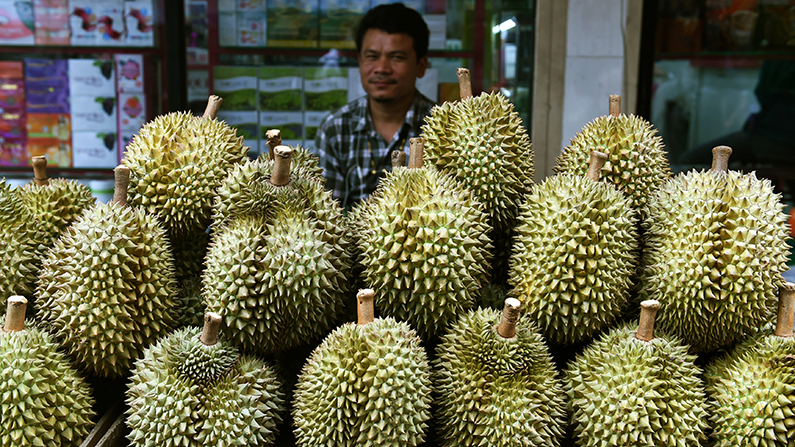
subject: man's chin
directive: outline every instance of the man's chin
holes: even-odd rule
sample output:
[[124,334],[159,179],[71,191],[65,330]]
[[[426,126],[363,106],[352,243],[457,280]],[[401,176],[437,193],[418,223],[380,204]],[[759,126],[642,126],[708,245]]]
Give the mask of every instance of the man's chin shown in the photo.
[[393,96],[389,95],[376,95],[370,94],[369,96],[373,101],[381,103],[387,103],[391,102],[395,99]]

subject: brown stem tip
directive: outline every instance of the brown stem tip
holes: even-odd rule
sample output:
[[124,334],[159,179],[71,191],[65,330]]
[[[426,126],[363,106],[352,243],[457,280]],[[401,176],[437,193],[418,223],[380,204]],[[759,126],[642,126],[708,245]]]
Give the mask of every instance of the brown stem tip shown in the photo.
[[641,303],[641,312],[638,330],[635,337],[640,340],[648,342],[654,338],[653,333],[656,314],[661,304],[656,300],[646,300]]
[[718,146],[712,149],[713,155],[713,160],[711,170],[715,172],[727,172],[729,159],[732,152],[731,148],[727,146]]
[[601,170],[607,160],[607,154],[599,151],[593,150],[591,152],[588,170],[586,174],[587,178],[595,182],[599,181],[601,177]]
[[500,323],[497,329],[497,333],[504,338],[513,338],[516,334],[516,326],[519,316],[521,306],[521,302],[517,299],[513,298],[507,298],[504,303],[504,307]]
[[6,332],[15,332],[22,331],[24,328],[25,315],[27,304],[27,299],[22,296],[11,296],[7,302],[6,322],[3,330]]
[[424,145],[424,138],[418,137],[416,138],[410,138],[410,152],[408,166],[409,169],[419,169],[423,167]]
[[610,116],[617,117],[621,114],[621,97],[618,95],[609,95],[609,112]]
[[405,167],[407,158],[405,152],[399,149],[394,149],[391,154],[392,165],[393,169],[399,167]]
[[206,107],[205,111],[203,115],[204,118],[212,119],[216,118],[218,112],[224,99],[216,95],[211,95],[208,99],[208,103]]
[[469,70],[465,68],[457,68],[457,74],[459,81],[460,94],[460,98],[463,99],[468,98],[473,96],[472,89],[471,79]]
[[283,186],[289,183],[291,164],[291,159],[294,151],[289,146],[279,145],[274,148],[274,167],[270,182],[275,186]]
[[206,312],[204,316],[204,324],[202,333],[199,340],[206,346],[214,346],[217,342],[222,318],[218,313],[212,312]]
[[282,144],[281,133],[279,129],[271,129],[266,132],[267,141],[269,148],[269,156],[270,160],[274,160],[275,155],[274,151],[276,147]]
[[795,325],[795,284],[786,281],[779,289],[779,305],[777,323],[775,331],[775,335],[782,337],[791,337],[795,336],[793,329],[793,325]]
[[358,324],[361,325],[365,325],[374,321],[374,289],[361,289],[357,294]]
[[47,160],[45,156],[35,156],[31,158],[31,162],[34,172],[34,180],[38,186],[45,186],[49,185],[49,181],[47,175],[46,168],[47,164]]
[[130,168],[119,164],[114,170],[114,176],[115,182],[114,195],[112,200],[116,203],[123,206],[127,203],[129,181],[130,181]]

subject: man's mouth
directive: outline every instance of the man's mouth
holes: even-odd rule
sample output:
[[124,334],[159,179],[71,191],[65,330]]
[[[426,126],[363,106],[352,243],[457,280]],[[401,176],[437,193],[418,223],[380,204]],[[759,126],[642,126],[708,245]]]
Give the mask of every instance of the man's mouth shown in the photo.
[[396,81],[389,79],[371,79],[370,78],[369,83],[378,86],[384,86],[388,85],[396,83],[394,82]]

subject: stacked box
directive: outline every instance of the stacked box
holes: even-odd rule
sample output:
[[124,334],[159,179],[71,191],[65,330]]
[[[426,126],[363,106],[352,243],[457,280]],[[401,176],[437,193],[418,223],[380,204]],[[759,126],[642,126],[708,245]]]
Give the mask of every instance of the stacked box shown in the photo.
[[146,112],[147,108],[143,76],[143,55],[131,55],[116,55],[117,76],[116,91],[118,102],[118,129],[120,154],[122,154],[128,143],[146,121]]
[[47,157],[48,165],[63,167],[72,167],[72,144],[71,119],[69,114],[61,113],[30,113],[27,118],[27,150],[31,157],[43,155]]
[[70,33],[68,1],[60,0],[34,0],[35,36],[35,41],[36,45],[70,45]]
[[245,144],[250,147],[249,156],[256,157],[259,153],[258,124],[257,103],[257,91],[258,83],[256,67],[235,67],[215,66],[213,74],[213,92],[223,98],[223,105],[218,114],[218,119],[226,121],[230,126],[238,127],[238,134],[244,136]]
[[129,0],[124,2],[124,21],[126,33],[126,45],[131,46],[150,47],[154,45],[153,4],[151,0],[139,0],[131,1]]
[[302,99],[301,95],[302,81],[302,69],[295,67],[261,67],[259,71],[259,104],[260,116],[259,120],[261,148],[264,153],[267,149],[266,145],[267,139],[265,134],[269,129],[278,128],[282,131],[282,143],[293,146],[301,144],[302,110]]
[[0,166],[27,166],[27,158],[25,148],[27,143],[25,101],[24,71],[22,62],[10,62],[2,61],[0,65]]
[[355,40],[356,28],[361,19],[369,8],[369,0],[320,0],[320,46],[334,48],[355,48]]
[[318,0],[267,0],[267,42],[270,47],[318,47]]
[[70,96],[67,60],[35,59],[25,59],[25,94],[27,121],[26,125],[28,133],[26,160],[34,156],[46,156],[49,165],[64,167],[70,167],[70,148],[68,143],[69,139],[58,138],[70,130],[69,120],[70,108]]
[[327,112],[342,106],[348,102],[348,70],[345,68],[306,68],[304,72],[304,80],[305,110],[312,111]]
[[33,45],[35,42],[33,5],[32,1],[6,0],[0,0],[0,41],[0,45]]
[[230,1],[219,1],[218,6],[219,36],[219,46],[265,46],[267,39],[267,17],[265,0],[234,0]]
[[[69,83],[72,103],[73,163],[74,168],[114,168],[118,163],[118,147],[116,143],[118,132],[116,95],[114,69],[114,59],[70,59],[69,64]],[[95,151],[99,140],[105,147],[103,151]],[[110,145],[105,142],[111,140],[115,143]]]

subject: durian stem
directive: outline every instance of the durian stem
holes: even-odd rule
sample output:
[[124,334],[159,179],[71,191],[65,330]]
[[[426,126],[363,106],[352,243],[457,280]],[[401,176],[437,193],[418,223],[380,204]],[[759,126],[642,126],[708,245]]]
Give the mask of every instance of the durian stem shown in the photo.
[[391,155],[392,165],[393,169],[399,167],[406,167],[406,161],[407,157],[404,151],[399,149],[397,149],[392,151]]
[[410,152],[408,166],[409,169],[419,169],[423,167],[424,145],[424,138],[420,137],[415,138],[410,138]]
[[207,106],[203,115],[203,118],[212,119],[216,118],[218,112],[224,99],[216,95],[211,95],[208,100]]
[[370,289],[360,289],[357,295],[358,323],[360,325],[365,325],[374,321],[374,290]]
[[779,288],[779,303],[778,316],[775,334],[780,337],[791,337],[795,336],[793,329],[795,322],[795,284],[787,282]]
[[4,328],[4,332],[17,332],[24,329],[25,314],[27,305],[27,299],[22,296],[15,295],[17,296],[12,296],[8,299],[7,306],[6,320]]
[[618,95],[609,95],[609,112],[610,116],[617,117],[621,114],[621,97]]
[[114,176],[115,182],[114,195],[112,200],[119,205],[124,206],[127,202],[127,198],[130,175],[130,168],[119,164],[114,170]]
[[732,152],[731,148],[727,146],[718,146],[712,149],[713,155],[713,160],[712,164],[711,171],[716,172],[727,172],[729,159]]
[[47,161],[45,156],[35,156],[31,158],[31,163],[33,167],[34,173],[34,180],[38,186],[45,186],[49,185],[49,182],[46,171]]
[[507,298],[505,301],[504,307],[500,323],[497,329],[497,333],[504,338],[514,338],[516,335],[516,326],[519,316],[521,302],[514,298]]
[[283,186],[289,183],[291,164],[291,159],[293,152],[289,146],[279,145],[274,148],[274,153],[275,155],[273,172],[270,181],[275,186]]
[[268,142],[269,150],[269,157],[272,162],[275,156],[275,147],[276,147],[282,144],[281,133],[279,129],[271,129],[266,132],[266,137]]
[[222,317],[218,314],[214,312],[206,312],[204,316],[204,324],[202,333],[199,340],[206,346],[214,346],[217,342],[218,336],[220,329],[221,321]]
[[599,182],[601,177],[601,170],[607,160],[607,156],[605,153],[593,150],[591,152],[588,170],[585,177],[595,182]]
[[654,338],[653,333],[656,314],[661,304],[656,300],[646,300],[641,303],[641,311],[638,329],[635,337],[640,340],[648,342]]
[[463,68],[457,68],[457,75],[459,80],[460,96],[461,99],[469,98],[473,96],[472,89],[470,73],[469,69]]

